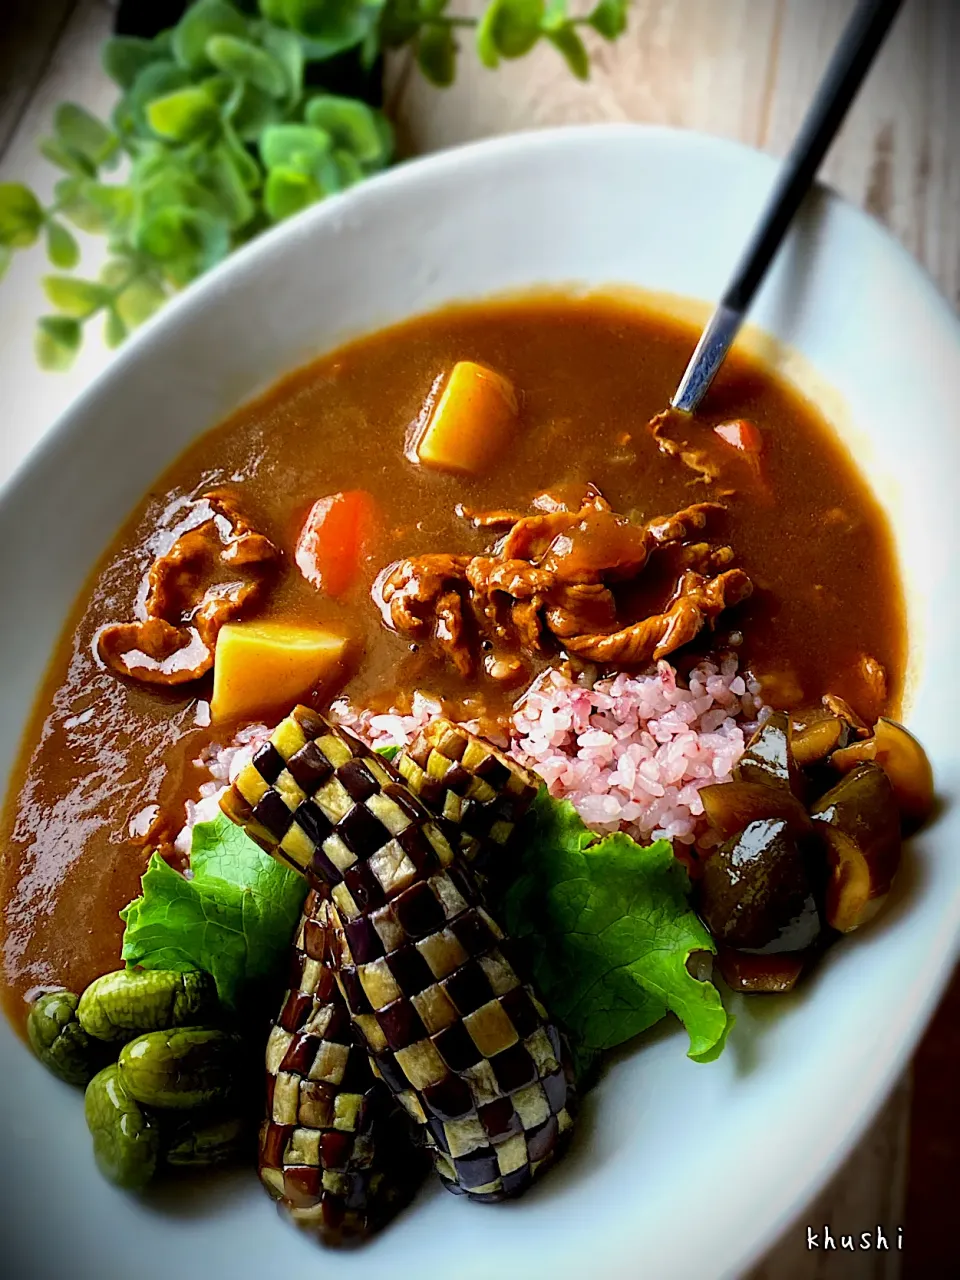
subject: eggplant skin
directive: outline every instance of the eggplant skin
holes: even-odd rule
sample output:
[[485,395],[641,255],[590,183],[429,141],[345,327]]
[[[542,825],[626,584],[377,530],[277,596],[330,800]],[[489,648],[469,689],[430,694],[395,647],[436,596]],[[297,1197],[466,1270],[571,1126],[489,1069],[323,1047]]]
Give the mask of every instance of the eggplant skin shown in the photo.
[[812,811],[812,818],[827,855],[829,874],[825,898],[825,915],[830,926],[840,932],[849,932],[872,919],[884,902],[900,864],[902,848],[900,815],[893,786],[884,770],[875,763],[860,763],[817,801]]
[[375,1078],[364,1047],[355,1031],[330,967],[332,911],[325,896],[313,890],[307,897],[293,949],[290,986],[268,1038],[266,1053],[266,1115],[259,1137],[259,1175],[264,1186],[288,1221],[326,1246],[336,1248],[354,1246],[384,1226],[413,1197],[428,1167],[424,1151],[413,1143],[412,1125],[384,1084]]
[[699,911],[708,929],[717,940],[738,950],[767,952],[801,952],[814,943],[820,931],[819,916],[803,853],[787,820],[770,818],[752,822],[707,858],[700,884]]

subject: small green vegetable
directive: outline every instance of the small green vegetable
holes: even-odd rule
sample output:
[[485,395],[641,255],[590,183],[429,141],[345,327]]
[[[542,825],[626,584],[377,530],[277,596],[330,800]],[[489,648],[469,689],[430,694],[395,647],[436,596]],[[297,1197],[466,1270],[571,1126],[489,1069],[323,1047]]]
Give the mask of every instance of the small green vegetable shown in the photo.
[[125,1189],[139,1191],[147,1186],[155,1174],[160,1154],[160,1132],[156,1122],[147,1115],[120,1084],[118,1065],[109,1065],[90,1081],[85,1094],[85,1118],[93,1139],[95,1160],[101,1173],[109,1181]]
[[126,1041],[144,1032],[197,1024],[217,1014],[216,985],[206,972],[142,971],[120,970],[102,976],[89,985],[79,1001],[78,1020],[88,1034],[104,1041]]
[[104,1064],[104,1050],[102,1045],[90,1037],[80,1024],[76,1015],[79,998],[75,994],[63,991],[48,994],[39,998],[31,1009],[27,1022],[28,1039],[33,1052],[48,1070],[69,1084],[85,1086]]
[[518,876],[505,892],[501,914],[503,926],[525,945],[532,971],[549,1008],[570,1032],[579,1062],[584,1068],[597,1053],[626,1041],[673,1012],[683,1021],[690,1038],[689,1057],[708,1062],[720,1054],[731,1024],[714,984],[691,977],[686,962],[695,951],[714,952],[713,940],[688,905],[689,879],[666,840],[644,848],[622,833],[600,838],[587,830],[570,802],[553,800],[543,788],[516,837],[521,856]]
[[154,1031],[134,1039],[122,1048],[118,1061],[120,1083],[128,1094],[143,1105],[163,1109],[187,1110],[221,1104],[235,1095],[243,1078],[237,1067],[243,1062],[243,1041],[238,1035],[215,1029],[189,1027],[166,1031]]
[[121,913],[126,924],[122,952],[125,962],[148,970],[165,969],[186,972],[201,970],[214,976],[221,1001],[233,1009],[258,986],[282,972],[307,888],[302,878],[261,851],[236,825],[221,815],[215,821],[194,826],[191,854],[192,879],[188,880],[155,855],[142,879],[143,894]]
[[[101,62],[121,95],[106,123],[75,103],[60,104],[54,114],[52,135],[39,142],[41,154],[65,174],[46,206],[23,184],[0,184],[0,278],[14,250],[31,246],[43,235],[50,262],[61,272],[77,267],[81,249],[64,222],[108,239],[114,281],[92,309],[79,314],[75,300],[40,322],[36,343],[37,360],[46,370],[67,370],[80,350],[85,323],[103,316],[108,344],[116,345],[152,312],[149,307],[123,307],[123,292],[143,286],[155,307],[265,228],[385,168],[393,158],[393,134],[387,119],[367,99],[380,101],[379,62],[384,51],[409,46],[423,75],[438,87],[453,83],[464,37],[473,32],[477,55],[488,66],[525,54],[542,40],[552,45],[580,79],[589,73],[589,59],[578,30],[589,27],[611,41],[624,31],[628,0],[601,0],[583,17],[570,17],[566,0],[490,0],[477,16],[450,16],[448,0],[193,0],[175,26],[150,40],[112,36],[103,46]],[[324,138],[289,155],[290,132],[282,148],[272,130],[305,130]],[[351,65],[356,97],[326,91],[343,85]],[[123,176],[108,183],[103,176],[123,158],[127,163]]]
[[231,1161],[244,1153],[249,1145],[251,1136],[250,1127],[242,1116],[208,1119],[189,1117],[174,1128],[167,1136],[164,1149],[164,1160],[167,1165],[177,1168],[189,1168],[206,1167]]

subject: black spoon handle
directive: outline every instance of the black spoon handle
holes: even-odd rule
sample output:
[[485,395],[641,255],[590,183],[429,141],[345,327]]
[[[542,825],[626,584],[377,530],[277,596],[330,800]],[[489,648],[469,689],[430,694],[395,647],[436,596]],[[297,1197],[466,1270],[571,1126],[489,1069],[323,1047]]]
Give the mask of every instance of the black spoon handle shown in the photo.
[[790,224],[814,180],[821,163],[883,41],[903,0],[861,0],[847,25],[781,171],[758,224],[685,373],[672,402],[674,407],[691,413],[700,402],[721,363]]

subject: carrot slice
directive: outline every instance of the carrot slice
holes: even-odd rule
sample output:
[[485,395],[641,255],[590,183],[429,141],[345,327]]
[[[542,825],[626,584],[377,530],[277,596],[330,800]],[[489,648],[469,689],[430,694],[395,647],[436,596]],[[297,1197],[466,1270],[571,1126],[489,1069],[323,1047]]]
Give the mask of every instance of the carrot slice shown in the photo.
[[746,454],[760,455],[763,448],[763,438],[761,433],[754,423],[745,419],[739,419],[719,424],[713,428],[716,435],[726,443]]
[[358,577],[364,548],[369,538],[376,512],[376,504],[371,495],[364,491],[346,491],[323,498],[314,503],[300,532],[295,553],[295,562],[306,580],[318,590],[331,597],[339,597],[349,590]]

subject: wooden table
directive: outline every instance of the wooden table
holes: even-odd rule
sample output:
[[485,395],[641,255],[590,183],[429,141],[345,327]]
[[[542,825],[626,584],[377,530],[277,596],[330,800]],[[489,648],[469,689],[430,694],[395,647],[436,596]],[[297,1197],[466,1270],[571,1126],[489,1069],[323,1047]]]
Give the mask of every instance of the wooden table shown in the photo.
[[[442,93],[425,85],[402,55],[389,68],[389,103],[404,151],[412,154],[504,131],[577,121],[641,120],[723,134],[782,155],[792,137],[853,0],[634,0],[629,32],[615,47],[590,38],[594,72],[587,85],[575,82],[550,48],[488,74],[465,48],[456,86]],[[909,0],[827,163],[825,179],[888,225],[931,274],[950,301],[960,309],[960,0]],[[835,1234],[884,1228],[893,1237],[908,1211],[907,1169],[910,1146],[911,1081],[903,1080],[862,1142],[818,1199],[755,1270],[750,1280],[805,1280],[834,1275],[850,1280],[890,1280],[960,1273],[960,1254],[951,1243],[952,1221],[936,1218],[937,1188],[958,1170],[951,1160],[953,1139],[959,1136],[952,1078],[960,1048],[949,1013],[918,1055],[916,1071],[925,1085],[917,1106],[905,1251],[833,1253],[807,1251],[805,1224],[830,1224]],[[112,5],[103,0],[5,0],[0,17],[0,181],[21,179],[48,193],[56,175],[34,152],[56,102],[72,98],[105,113],[114,93],[99,71],[98,47],[110,29]],[[107,360],[105,348],[89,339],[77,367],[68,375],[45,375],[34,369],[32,325],[45,308],[38,281],[44,270],[40,251],[18,255],[0,291],[0,384],[3,394],[1,475],[12,467]],[[98,265],[98,249],[87,241],[84,264]],[[952,994],[950,1009],[960,1012],[960,988]],[[691,1196],[709,1195],[709,1185],[691,1189]],[[466,14],[476,4],[453,5]]]

